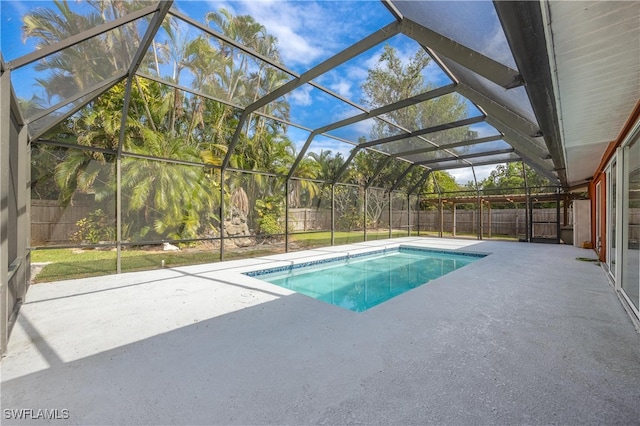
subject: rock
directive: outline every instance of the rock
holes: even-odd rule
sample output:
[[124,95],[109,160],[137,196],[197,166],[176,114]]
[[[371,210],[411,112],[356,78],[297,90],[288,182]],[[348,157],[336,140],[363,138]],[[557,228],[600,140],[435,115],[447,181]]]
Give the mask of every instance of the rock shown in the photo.
[[180,248],[167,242],[163,243],[163,251],[180,251]]

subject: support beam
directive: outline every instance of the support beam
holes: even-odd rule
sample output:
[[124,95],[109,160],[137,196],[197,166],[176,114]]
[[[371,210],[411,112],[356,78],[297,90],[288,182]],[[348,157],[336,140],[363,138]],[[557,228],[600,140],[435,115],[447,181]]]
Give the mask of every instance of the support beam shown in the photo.
[[325,126],[319,129],[320,133],[322,133],[340,128],[371,118],[404,108],[442,96],[455,92],[456,84],[450,84],[445,86],[387,105],[372,110]]
[[124,141],[126,132],[128,113],[130,104],[133,81],[136,77],[135,73],[140,65],[146,52],[151,44],[155,36],[172,4],[172,0],[167,1],[161,1],[157,6],[157,12],[151,20],[144,36],[135,54],[129,67],[125,93],[117,151],[116,164],[116,246],[117,250],[116,261],[116,273],[121,273],[122,230],[122,156]]
[[427,169],[426,170],[423,176],[413,187],[409,189],[408,194],[409,195],[413,194],[417,189],[423,186],[431,172],[431,170]]
[[337,184],[339,180],[346,171],[347,170],[349,165],[353,160],[357,154],[360,150],[360,146],[355,146],[352,150],[349,157],[348,158],[341,167],[338,171],[334,177],[332,184],[333,185]]
[[504,140],[513,146],[517,154],[521,156],[530,166],[534,168],[540,173],[548,178],[553,182],[557,182],[558,178],[555,173],[545,161],[548,156],[546,153],[541,153],[541,150],[534,145],[533,141],[526,136],[512,129],[505,124],[491,117],[487,117],[487,122],[495,127],[505,134]]
[[389,162],[391,159],[391,157],[387,157],[382,161],[381,161],[377,168],[374,172],[370,177],[369,181],[365,184],[365,191],[370,187],[378,176]]
[[479,158],[487,156],[504,154],[511,153],[515,151],[512,147],[507,149],[498,150],[469,154],[461,155],[429,160],[414,163],[418,165],[423,165],[436,164],[442,162],[467,159],[474,158]]
[[503,139],[504,135],[498,135],[485,137],[456,142],[444,145],[428,147],[424,148],[416,149],[410,151],[406,151],[393,154],[391,156],[396,158],[400,157],[404,157],[412,155],[444,150],[460,147],[473,145],[483,143],[501,140]]
[[546,9],[547,5],[543,2],[517,1],[494,1],[494,6],[509,44],[514,52],[524,52],[514,56],[515,61],[526,82],[526,90],[544,136],[547,148],[553,159],[554,165],[561,183],[566,188],[568,184],[565,171],[566,165],[563,149],[558,107],[555,101],[557,97],[552,70],[556,69],[551,65],[548,52],[546,34],[548,27],[545,23]]
[[531,138],[541,136],[542,134],[537,124],[532,122],[485,95],[465,84],[459,83],[457,90],[460,94],[481,107],[489,117],[493,117],[506,124],[511,128],[515,129]]
[[508,67],[486,56],[455,41],[404,17],[401,22],[401,32],[421,44],[456,62],[506,89],[522,86],[525,82],[519,72]]
[[301,149],[298,155],[289,169],[289,171],[286,177],[288,181],[293,175],[297,169],[300,163],[304,158],[310,145],[315,137],[318,133],[317,131],[313,131],[308,137]]
[[0,74],[0,357],[6,353],[9,333],[8,320],[13,307],[9,302],[10,297],[9,290],[9,251],[10,243],[8,234],[10,221],[9,214],[10,168],[11,126],[10,95],[11,87],[9,70]]
[[24,303],[31,278],[31,254],[30,250],[31,242],[31,218],[30,214],[31,208],[31,146],[28,134],[28,130],[24,123],[18,123],[21,127],[18,134],[17,147],[17,170],[15,171],[17,180],[17,231],[17,252],[19,257],[22,258],[21,267],[17,272],[18,298]]
[[424,135],[440,131],[474,124],[485,121],[485,116],[477,116],[479,117],[474,117],[447,123],[411,132],[404,133],[359,144],[359,146],[365,148],[388,143],[396,141]]
[[505,160],[495,160],[465,165],[458,165],[432,169],[432,171],[448,170],[453,169],[472,167],[476,167],[481,166],[498,164],[514,162],[521,161],[521,158]]

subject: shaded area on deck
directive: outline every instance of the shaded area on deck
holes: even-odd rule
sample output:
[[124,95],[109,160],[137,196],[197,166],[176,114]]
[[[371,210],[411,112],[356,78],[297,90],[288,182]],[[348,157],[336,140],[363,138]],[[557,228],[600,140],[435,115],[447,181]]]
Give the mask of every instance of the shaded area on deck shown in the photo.
[[[37,408],[67,409],[71,418],[54,423],[111,424],[342,424],[353,423],[376,424],[489,424],[613,424],[636,423],[640,414],[640,337],[600,267],[576,258],[594,256],[593,252],[569,246],[421,238],[402,238],[213,264],[61,282],[33,286],[13,332],[8,357],[2,361],[2,409]],[[363,313],[348,311],[237,273],[254,265],[270,265],[300,259],[401,243],[437,248],[492,253],[487,257]]]

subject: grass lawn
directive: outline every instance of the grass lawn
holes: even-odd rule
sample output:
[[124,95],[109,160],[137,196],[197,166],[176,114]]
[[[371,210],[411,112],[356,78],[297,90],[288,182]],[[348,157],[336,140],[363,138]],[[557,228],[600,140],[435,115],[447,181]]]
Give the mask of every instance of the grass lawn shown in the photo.
[[[33,280],[34,283],[112,274],[116,273],[116,250],[46,249],[48,250],[34,250],[31,255],[32,263],[48,262]],[[159,269],[163,259],[166,267],[174,267],[195,264],[219,262],[219,249],[187,249],[180,251],[154,251],[128,248],[122,251],[121,264],[122,272],[128,272],[144,270]],[[331,232],[316,232],[303,234],[290,234],[290,250],[300,250],[331,245]],[[241,258],[248,258],[284,252],[284,242],[272,245],[261,245],[239,249],[225,249],[224,259],[229,260]],[[364,241],[364,232],[335,232],[334,239],[335,245],[340,245]],[[367,240],[387,239],[389,235],[388,231],[367,231]],[[408,236],[406,231],[392,231],[393,238]],[[417,236],[417,232],[412,232],[413,236]]]
[[[36,250],[32,252],[32,263],[41,262],[51,262],[42,268],[33,281],[37,283],[104,275],[116,273],[116,252],[103,250],[53,249],[48,250]],[[219,251],[187,251],[171,252],[140,250],[122,250],[121,267],[122,272],[128,272],[161,268],[162,260],[165,260],[165,267],[172,267],[195,264],[219,262]],[[254,249],[238,253],[225,251],[225,259],[229,260],[244,257],[251,257],[274,254],[274,250],[260,246]]]

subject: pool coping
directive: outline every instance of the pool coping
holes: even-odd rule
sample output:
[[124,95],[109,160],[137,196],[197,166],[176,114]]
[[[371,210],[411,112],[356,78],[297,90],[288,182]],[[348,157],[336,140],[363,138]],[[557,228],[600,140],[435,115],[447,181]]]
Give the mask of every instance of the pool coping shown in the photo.
[[287,265],[275,266],[264,269],[264,265],[254,265],[258,268],[240,272],[243,275],[254,278],[269,274],[288,271],[296,269],[328,263],[332,263],[371,255],[380,254],[399,250],[425,252],[439,254],[451,254],[481,258],[487,257],[491,253],[473,252],[467,252],[454,250],[434,249],[412,245],[398,244],[399,245],[387,246],[383,248],[376,248],[359,250],[355,253],[339,254],[338,255],[316,260],[306,260],[300,259],[289,261]]

